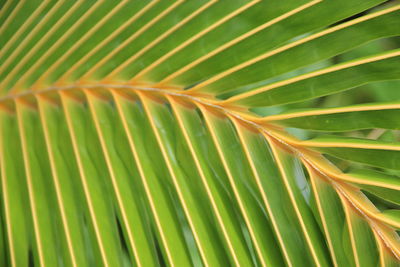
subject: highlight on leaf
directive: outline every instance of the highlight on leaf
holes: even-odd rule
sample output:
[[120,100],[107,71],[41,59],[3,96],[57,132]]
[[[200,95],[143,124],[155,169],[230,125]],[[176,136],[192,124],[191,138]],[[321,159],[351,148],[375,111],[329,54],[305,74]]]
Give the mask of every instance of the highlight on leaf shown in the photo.
[[400,266],[400,23],[400,2],[379,0],[187,0],[99,1],[4,0],[0,5],[0,266],[295,266]]

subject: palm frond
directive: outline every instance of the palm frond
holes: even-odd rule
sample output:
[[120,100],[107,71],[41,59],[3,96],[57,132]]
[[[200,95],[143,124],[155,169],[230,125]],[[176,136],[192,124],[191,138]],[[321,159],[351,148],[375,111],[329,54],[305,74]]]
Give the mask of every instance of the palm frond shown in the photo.
[[[280,1],[246,0],[46,1],[6,0],[0,7],[0,168],[1,172],[0,225],[0,266],[338,266],[398,266],[400,262],[400,182],[399,95],[389,89],[398,87],[400,76],[399,42],[400,28],[400,5],[398,1],[368,0],[294,0]],[[374,93],[367,102],[359,99],[360,91]],[[385,102],[376,95],[380,94],[387,94]]]

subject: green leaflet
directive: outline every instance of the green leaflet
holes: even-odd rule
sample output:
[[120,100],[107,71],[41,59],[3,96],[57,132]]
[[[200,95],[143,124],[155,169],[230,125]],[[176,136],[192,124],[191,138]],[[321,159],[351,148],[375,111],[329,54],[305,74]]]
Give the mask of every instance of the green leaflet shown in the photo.
[[[218,2],[192,22],[196,24],[196,28],[189,24],[185,27],[187,28],[183,33],[173,35],[174,39],[163,43],[163,49],[165,49],[165,55],[160,54],[158,50],[151,51],[163,56],[157,63],[152,69],[147,68],[141,73],[146,79],[153,82],[162,81],[170,81],[174,84],[182,86],[189,86],[197,81],[209,76],[225,66],[225,64],[230,65],[238,63],[247,58],[250,58],[262,52],[264,48],[256,43],[265,38],[271,24],[281,16],[292,10],[310,2],[305,0],[299,1],[272,2],[262,1],[238,1],[236,0],[227,5],[223,2]],[[216,65],[213,57],[219,57],[232,49],[227,46],[235,44],[232,48],[239,46],[243,43],[247,44],[244,48],[238,49],[234,49],[235,53],[235,57],[229,56],[229,60],[218,60]],[[176,38],[184,38],[181,42],[186,45],[175,49],[170,49],[176,47],[175,42]],[[242,41],[243,36],[254,30],[257,31]],[[263,12],[262,16],[257,15],[261,9]],[[252,49],[248,49],[249,45],[253,45]],[[207,63],[212,60],[211,64]]]
[[[80,187],[78,181],[69,179],[72,176],[80,176],[74,163],[68,165],[66,158],[66,149],[69,149],[71,144],[64,138],[60,134],[65,122],[61,110],[43,99],[38,99],[40,118],[44,136],[52,174],[55,194],[55,203],[57,203],[57,209],[60,215],[59,229],[60,233],[60,237],[64,240],[66,253],[65,257],[69,260],[68,264],[76,263],[82,266],[89,266],[89,262],[93,263],[94,259],[91,257],[93,253],[93,244],[87,245],[88,243],[84,236],[85,229],[84,218],[84,209],[78,205],[82,199],[81,190],[75,190]],[[69,144],[63,147],[63,143]]]
[[[264,88],[257,89],[248,96],[235,96],[231,99],[227,99],[230,103],[232,101],[238,104],[252,107],[278,105],[307,100],[335,93],[356,87],[361,85],[378,81],[395,80],[400,78],[400,72],[398,66],[400,62],[400,50],[395,50],[384,54],[371,56],[371,57],[359,59],[317,71],[299,76],[292,80],[284,81],[269,85]],[[400,18],[400,10],[396,16]],[[285,66],[291,65],[286,63]]]
[[277,167],[275,166],[275,162],[269,146],[262,135],[255,133],[244,128],[237,124],[238,133],[247,152],[248,159],[252,167],[252,171],[257,184],[258,190],[262,196],[263,204],[268,215],[271,224],[274,230],[277,241],[283,252],[283,256],[287,264],[293,264],[294,266],[308,262],[310,265],[313,260],[305,240],[304,233],[301,228],[300,222],[296,216],[295,207],[292,202]]
[[29,230],[32,226],[29,209],[29,203],[28,192],[24,170],[19,166],[23,166],[22,154],[11,155],[10,151],[21,151],[21,145],[18,138],[14,138],[19,132],[15,116],[11,116],[1,111],[1,141],[0,146],[1,152],[1,161],[2,171],[1,175],[2,187],[2,202],[4,206],[3,224],[5,231],[4,237],[8,244],[9,262],[14,262],[15,264],[26,265],[28,262],[28,250],[33,248],[29,241],[31,234]]
[[197,194],[198,190],[194,182],[190,181],[191,177],[185,171],[182,165],[184,161],[178,161],[177,154],[179,150],[183,152],[181,148],[173,148],[177,145],[175,139],[181,139],[176,136],[177,134],[172,127],[174,123],[170,114],[166,106],[152,101],[141,96],[144,109],[152,127],[169,173],[170,178],[170,182],[176,190],[176,191],[193,234],[200,254],[203,260],[204,264],[208,264],[214,266],[223,266],[225,261],[220,245],[217,240],[210,242],[211,238],[216,234],[209,219],[205,215],[206,205],[201,205],[201,200]]
[[[114,75],[118,72],[118,77],[127,80],[132,77],[156,59],[167,52],[171,47],[175,47],[177,42],[181,42],[191,36],[197,31],[201,30],[202,24],[207,23],[207,25],[211,24],[215,19],[211,15],[216,2],[208,0],[202,0],[200,1],[194,1],[180,2],[173,6],[171,5],[145,26],[148,30],[142,33],[138,31],[137,37],[131,38],[129,45],[120,50],[114,56],[109,59],[110,63],[106,62],[96,71],[96,78],[110,77],[108,75]],[[207,14],[207,22],[204,18],[204,13]],[[155,56],[147,51],[156,52]],[[114,66],[119,66],[116,70]],[[220,13],[216,13],[216,18],[219,14]],[[138,65],[137,61],[141,62]]]
[[378,253],[373,233],[372,233],[370,228],[363,218],[352,208],[346,205],[345,209],[347,224],[348,229],[351,241],[351,247],[354,257],[356,265],[361,266],[376,266],[378,262]]
[[309,147],[313,147],[318,151],[340,158],[383,168],[394,169],[399,170],[400,162],[400,153],[398,144],[372,140],[340,137],[334,136],[323,136],[311,140],[305,141]]
[[[202,108],[200,108],[204,116],[209,132],[212,137],[223,165],[228,177],[230,186],[236,199],[242,215],[247,227],[255,250],[263,264],[271,263],[280,264],[281,259],[278,252],[275,249],[266,247],[275,241],[271,231],[268,226],[267,228],[268,223],[264,213],[261,209],[255,198],[259,198],[259,193],[251,193],[250,188],[254,186],[254,180],[249,178],[252,176],[247,162],[238,141],[233,127],[228,119],[219,117],[207,112]],[[257,194],[256,197],[252,194]]]
[[232,193],[226,185],[228,181],[221,164],[210,136],[208,135],[201,117],[194,108],[186,107],[179,104],[170,98],[171,106],[174,112],[188,146],[190,146],[191,153],[202,183],[199,187],[204,187],[212,208],[214,216],[213,217],[219,233],[224,244],[225,250],[229,256],[231,264],[239,263],[246,264],[251,264],[251,257],[249,248],[248,248],[240,225],[244,223],[241,217],[235,211],[236,205],[232,205],[232,201],[228,195]]
[[[108,172],[110,176],[111,184],[110,186],[115,195],[115,201],[118,207],[120,222],[124,231],[124,236],[133,262],[137,261],[137,265],[156,266],[159,264],[156,254],[154,242],[152,237],[148,219],[144,216],[146,212],[140,197],[140,185],[138,182],[138,171],[133,168],[127,168],[121,156],[121,153],[118,148],[127,147],[128,143],[124,134],[121,123],[114,123],[118,121],[117,114],[109,103],[95,98],[87,92],[87,97],[91,113],[101,145],[103,155],[104,155]],[[126,162],[128,166],[132,166],[133,157],[127,157]]]
[[304,111],[289,113],[285,113],[274,116],[266,117],[265,121],[274,121],[274,123],[288,127],[298,128],[326,132],[337,132],[364,129],[382,128],[385,129],[399,129],[400,121],[400,114],[398,102],[393,103],[389,102],[387,103],[374,103],[336,108],[304,110]]
[[327,245],[331,252],[332,261],[339,266],[355,266],[353,255],[351,252],[345,250],[343,243],[350,242],[350,237],[345,232],[341,235],[339,234],[342,230],[345,220],[344,212],[340,202],[340,199],[330,183],[309,166],[307,166],[309,172],[313,193],[315,197],[325,236],[327,241]]
[[73,47],[73,45],[81,40],[83,36],[89,32],[93,26],[99,23],[102,18],[108,14],[118,3],[118,1],[106,1],[94,4],[82,14],[78,14],[78,20],[74,23],[79,27],[70,28],[61,35],[58,38],[54,44],[47,48],[52,50],[44,50],[44,52],[37,60],[33,66],[41,65],[41,67],[37,68],[33,71],[29,71],[24,74],[25,82],[26,86],[30,86],[39,79],[44,72],[53,66],[54,63],[67,51]]
[[17,102],[16,105],[18,126],[25,171],[26,183],[27,185],[33,223],[34,235],[36,241],[35,248],[35,260],[36,264],[51,265],[56,265],[60,264],[59,260],[56,255],[59,253],[57,244],[58,242],[56,237],[58,228],[53,225],[57,222],[51,219],[51,212],[54,208],[53,204],[54,194],[54,190],[51,190],[51,181],[43,178],[50,175],[50,170],[48,160],[43,150],[39,149],[44,146],[43,136],[40,127],[38,114],[22,104]]
[[[35,27],[35,25],[41,21],[43,15],[47,13],[54,6],[55,2],[53,1],[46,2],[42,2],[40,6],[40,1],[30,1],[29,9],[22,9],[18,15],[20,17],[28,17],[27,20],[32,23],[27,23],[22,20],[15,20],[15,22],[20,24],[7,28],[4,33],[5,38],[1,40],[0,44],[1,46],[0,61],[2,65],[5,61],[18,47],[15,46],[16,43],[19,43],[26,38],[29,34]],[[7,36],[5,32],[11,30],[12,35]],[[35,16],[35,14],[40,14],[39,16]]]
[[[59,2],[59,4],[52,7],[46,14],[45,20],[41,20],[39,25],[35,27],[34,31],[27,34],[22,43],[19,44],[15,49],[2,64],[1,80],[5,81],[4,80],[7,75],[12,71],[16,72],[15,69],[18,63],[24,58],[25,61],[29,60],[24,56],[30,51],[31,51],[33,46],[39,42],[44,35],[51,30],[53,25],[54,26],[59,18],[71,8],[75,2],[71,1],[66,2]],[[40,49],[36,46],[34,51],[30,53]]]
[[[193,72],[202,73],[203,80],[195,79],[185,83],[184,86],[191,86],[199,81],[200,84],[194,86],[192,90],[219,94],[233,90],[243,86],[262,81],[306,65],[320,61],[380,36],[373,37],[373,33],[366,38],[362,36],[356,39],[351,32],[352,27],[347,27],[342,31],[334,32],[320,37],[315,33],[316,38],[306,41],[308,36],[310,39],[313,35],[308,33],[317,31],[339,19],[348,16],[347,14],[354,12],[363,6],[371,4],[367,2],[350,3],[345,1],[337,2],[323,1],[281,21],[266,29],[266,33],[257,43],[263,43],[260,48],[256,49],[254,45],[233,51],[226,57],[218,59],[218,62],[223,62],[224,64],[215,62],[208,64],[201,68],[193,69]],[[247,50],[253,52],[245,58],[241,57],[238,63],[231,59],[238,57],[238,54],[248,54]],[[336,14],[327,16],[326,13],[333,9],[337,10]],[[333,42],[333,38],[337,39],[352,40],[344,42]],[[286,50],[286,45],[289,49],[290,44],[296,44],[300,41],[299,45],[293,45],[293,48]],[[209,66],[221,66],[217,70]],[[388,36],[394,35],[397,33],[391,32]],[[398,16],[393,16],[393,19],[398,20]],[[209,75],[206,70],[213,71]],[[388,24],[393,22],[388,18]],[[305,40],[302,46],[300,40]],[[256,54],[253,53],[258,50],[260,52]],[[283,34],[282,29],[287,29]],[[236,69],[236,65],[242,66]],[[379,31],[378,36],[383,32]],[[209,79],[202,82],[205,78]],[[307,19],[307,23],[303,22]],[[347,36],[351,35],[351,39]]]
[[302,229],[304,235],[307,241],[307,245],[309,249],[315,264],[323,266],[330,266],[330,260],[328,257],[326,248],[324,243],[321,242],[322,238],[322,235],[313,216],[309,206],[310,201],[309,198],[310,190],[306,181],[302,168],[297,159],[293,157],[293,156],[276,144],[272,145],[272,151],[286,188],[291,200],[292,204],[294,207],[296,216]]
[[[144,116],[142,108],[138,103],[132,103],[118,96],[114,95],[119,114],[124,127],[125,132],[128,138],[131,151],[140,174],[140,178],[144,188],[145,199],[150,207],[151,216],[154,222],[159,242],[162,244],[163,254],[165,258],[172,263],[191,265],[191,259],[188,253],[188,249],[183,237],[182,228],[177,217],[177,214],[167,190],[168,183],[164,178],[167,171],[163,164],[158,164],[155,169],[153,162],[163,162],[161,154],[154,138],[154,134],[151,129],[148,121]],[[145,142],[143,138],[147,138]]]
[[[20,80],[30,69],[42,57],[63,35],[70,27],[69,25],[74,24],[92,5],[89,0],[84,2],[71,2],[72,6],[62,5],[63,12],[59,13],[59,9],[55,10],[55,16],[50,17],[55,21],[46,24],[48,30],[44,32],[46,38],[41,38],[35,45],[34,49],[31,49],[32,45],[28,47],[28,51],[31,51],[29,57],[25,54],[19,54],[24,56],[24,58],[18,61],[14,60],[15,64],[10,72],[4,80],[2,80],[2,88],[9,89],[18,83],[21,84],[24,80]],[[66,20],[59,20],[59,18],[64,15]],[[57,27],[50,28],[55,25]],[[44,30],[41,27],[40,30]],[[26,87],[26,84],[22,85]]]
[[[68,51],[69,56],[63,56],[61,63],[59,59],[52,67],[52,71],[48,73],[47,79],[49,83],[63,80],[68,73],[68,79],[72,80],[77,79],[83,75],[89,68],[93,64],[99,61],[102,56],[109,53],[118,46],[116,45],[131,36],[137,28],[136,22],[144,8],[151,8],[150,1],[142,1],[138,2],[128,1],[120,7],[121,4],[115,6],[116,12],[112,14],[109,20],[105,19],[92,35],[85,40],[76,48]],[[114,23],[108,23],[110,19]],[[83,62],[87,62],[87,64],[80,64]]]
[[[90,216],[88,220],[91,224],[92,234],[97,242],[99,251],[98,254],[103,263],[113,264],[117,265],[121,263],[121,245],[118,241],[117,236],[117,228],[114,210],[110,201],[107,184],[109,180],[107,173],[104,170],[105,166],[98,141],[93,138],[88,138],[88,136],[95,134],[94,126],[91,121],[88,112],[85,112],[85,105],[78,102],[65,96],[61,96],[63,108],[75,156],[78,166],[81,185],[83,189]],[[115,218],[110,220],[101,220],[98,218]]]

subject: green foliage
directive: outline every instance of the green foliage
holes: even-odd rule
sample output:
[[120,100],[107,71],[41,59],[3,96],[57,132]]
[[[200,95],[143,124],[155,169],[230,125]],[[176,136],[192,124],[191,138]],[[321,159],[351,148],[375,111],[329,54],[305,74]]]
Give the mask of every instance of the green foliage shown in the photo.
[[295,266],[400,266],[400,5],[398,1],[368,0],[153,0],[133,1],[7,0],[0,3],[0,266]]

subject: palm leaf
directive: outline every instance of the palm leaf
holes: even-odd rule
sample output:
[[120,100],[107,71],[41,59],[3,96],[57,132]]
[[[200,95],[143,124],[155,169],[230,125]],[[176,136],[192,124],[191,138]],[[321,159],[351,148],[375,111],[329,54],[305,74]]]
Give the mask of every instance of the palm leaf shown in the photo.
[[400,6],[398,1],[368,0],[310,0],[264,1],[260,0],[128,1],[40,1],[8,0],[0,3],[0,167],[1,171],[0,266],[322,266],[398,266],[400,262],[400,171],[399,106],[400,54],[398,38],[400,34]]

